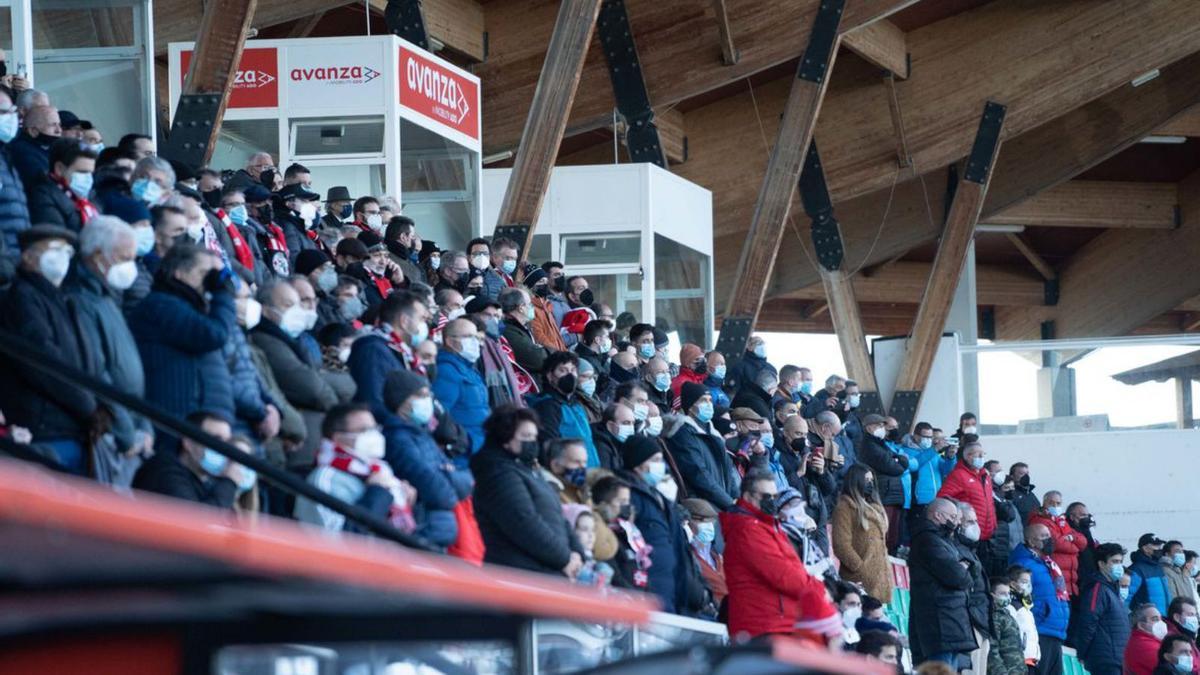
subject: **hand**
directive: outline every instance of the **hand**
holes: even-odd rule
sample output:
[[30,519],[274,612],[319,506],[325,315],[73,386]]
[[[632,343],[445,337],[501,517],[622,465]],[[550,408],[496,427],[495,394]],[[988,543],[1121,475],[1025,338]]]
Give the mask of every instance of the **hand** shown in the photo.
[[266,415],[262,421],[258,424],[257,429],[260,436],[263,440],[268,440],[277,436],[280,430],[281,418],[278,408],[272,404],[267,404],[266,409]]
[[582,560],[580,555],[576,552],[571,552],[568,564],[563,569],[563,574],[572,580],[574,580],[582,566]]
[[403,284],[405,279],[403,272],[400,267],[392,263],[388,263],[386,270],[389,278],[393,284],[398,285]]
[[825,459],[822,454],[814,453],[810,453],[808,461],[809,466],[813,469],[813,471],[819,474],[823,473],[825,469]]
[[963,560],[958,560],[959,564],[965,569],[969,570],[970,566],[967,561]]
[[229,479],[238,485],[241,485],[243,477],[243,467],[235,462],[231,461],[227,461],[224,469],[221,475]]
[[910,460],[908,456],[903,454],[899,454],[901,455],[897,455],[899,463],[906,469],[910,466]]
[[15,92],[19,93],[30,88],[30,83],[24,76],[18,75],[11,75],[10,86]]
[[405,503],[412,504],[416,502],[418,495],[418,491],[409,483],[400,479],[397,486],[399,490],[405,497]]
[[368,485],[376,485],[386,489],[390,489],[396,485],[397,480],[391,470],[390,466],[386,464],[379,464],[369,475],[365,482]]
[[827,407],[831,408],[835,408],[839,404],[839,400],[835,396],[831,396],[826,399],[826,403]]

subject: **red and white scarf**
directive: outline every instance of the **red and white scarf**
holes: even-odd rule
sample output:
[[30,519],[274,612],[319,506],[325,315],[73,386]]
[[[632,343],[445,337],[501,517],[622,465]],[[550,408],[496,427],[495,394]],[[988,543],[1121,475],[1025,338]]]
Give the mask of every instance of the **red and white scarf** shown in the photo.
[[535,379],[523,368],[517,363],[514,352],[506,338],[502,336],[498,340],[503,353],[512,366],[518,387],[520,395],[536,394],[540,391]]
[[81,219],[81,224],[85,225],[94,217],[99,213],[95,206],[86,198],[78,196],[69,186],[64,178],[52,173],[49,177],[64,193],[72,202]]
[[[373,474],[391,469],[380,460],[365,460],[345,450],[328,439],[323,439],[316,458],[317,467],[329,467],[354,476],[365,481]],[[407,533],[415,532],[416,524],[411,505],[407,503],[406,496],[398,486],[389,490],[394,498],[389,514],[389,519],[393,526]]]
[[1034,551],[1035,556],[1046,565],[1050,573],[1055,590],[1057,599],[1061,601],[1069,601],[1069,596],[1063,572],[1051,556],[1043,554],[1039,551]]
[[639,528],[630,520],[618,518],[615,527],[620,529],[625,534],[627,542],[634,553],[637,566],[632,581],[636,588],[646,588],[649,582],[648,571],[652,565],[651,554],[654,547],[646,542]]
[[411,347],[406,343],[402,335],[390,326],[380,326],[377,330],[387,341],[389,347],[400,355],[404,363],[408,369],[423,376],[427,375],[425,367]]
[[252,252],[242,235],[241,232],[222,209],[217,209],[214,213],[221,221],[226,231],[232,242],[235,256],[240,264],[248,270],[253,270],[254,266],[254,260]]

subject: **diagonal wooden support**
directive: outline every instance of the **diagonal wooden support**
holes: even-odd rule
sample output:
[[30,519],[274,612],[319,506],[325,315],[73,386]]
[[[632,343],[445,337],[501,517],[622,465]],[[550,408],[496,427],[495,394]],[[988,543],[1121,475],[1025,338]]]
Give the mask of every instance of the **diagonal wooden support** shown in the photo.
[[735,65],[740,59],[740,51],[736,48],[732,39],[731,28],[726,0],[712,0],[717,24],[722,53],[723,63],[727,66]]
[[519,264],[526,261],[537,221],[564,133],[600,8],[602,0],[563,0],[559,12],[523,132],[498,218],[497,236],[510,236],[521,245]]
[[934,360],[975,230],[992,173],[991,169],[999,143],[1007,107],[994,102],[987,102],[984,110],[966,168],[955,192],[923,298],[906,349],[905,359],[899,375],[890,412],[900,423],[901,428],[909,428],[917,413],[922,395]]
[[757,200],[748,238],[743,246],[735,282],[725,314],[726,320],[734,319],[747,325],[746,332],[722,330],[718,347],[728,358],[740,358],[761,308],[772,274],[793,198],[829,80],[828,76],[837,52],[839,26],[843,11],[844,0],[830,0],[822,3],[816,15],[806,48],[801,58]]
[[206,7],[199,28],[194,53],[177,108],[171,133],[162,154],[165,158],[178,160],[195,168],[205,165],[210,161],[233,85],[248,31],[257,6],[257,0],[211,0]]
[[799,192],[805,212],[811,219],[811,233],[830,315],[849,378],[857,380],[864,397],[862,407],[863,412],[878,412],[882,409],[872,362],[868,351],[859,307],[850,277],[844,267],[844,252],[839,225],[833,214],[833,209],[815,139],[810,143],[799,182]]

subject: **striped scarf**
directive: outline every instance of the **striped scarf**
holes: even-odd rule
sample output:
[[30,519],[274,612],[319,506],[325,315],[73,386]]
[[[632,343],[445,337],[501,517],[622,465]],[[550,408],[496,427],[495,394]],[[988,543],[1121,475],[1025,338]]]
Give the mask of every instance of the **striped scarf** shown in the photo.
[[[381,460],[365,460],[345,450],[328,439],[323,439],[316,458],[317,467],[329,467],[357,477],[365,482],[372,474],[389,469]],[[407,497],[398,485],[389,489],[394,499],[389,512],[389,520],[393,526],[408,534],[416,530],[416,524],[411,503],[407,503]]]

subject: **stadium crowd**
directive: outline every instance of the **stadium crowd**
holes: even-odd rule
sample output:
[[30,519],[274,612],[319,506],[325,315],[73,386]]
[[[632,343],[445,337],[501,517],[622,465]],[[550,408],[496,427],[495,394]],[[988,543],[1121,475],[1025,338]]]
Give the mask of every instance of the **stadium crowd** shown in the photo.
[[[725,622],[736,639],[786,633],[891,663],[943,663],[950,671],[1061,673],[1063,644],[1071,645],[1092,674],[1197,672],[1197,553],[1147,533],[1127,564],[1120,545],[1096,541],[1088,507],[1053,490],[1037,495],[1026,463],[1005,468],[988,458],[974,414],[964,414],[951,434],[922,421],[906,431],[892,417],[861,413],[858,384],[833,374],[817,389],[811,368],[773,364],[757,335],[731,368],[722,354],[691,343],[669,350],[669,326],[640,323],[594,295],[587,280],[554,261],[520,267],[518,244],[505,238],[471,240],[463,249],[441,249],[390,198],[358,195],[330,185],[323,200],[301,164],[278,171],[270,154],[258,153],[237,171],[193,170],[157,157],[152,139],[131,133],[107,148],[100,131],[35,90],[0,87],[0,273],[5,287],[0,324],[35,348],[303,478],[317,488],[369,511],[455,557],[564,576],[577,583],[653,593],[666,611]],[[137,414],[45,377],[20,358],[3,358],[4,436],[70,471],[128,491],[131,487],[235,511],[250,519],[261,511],[333,532],[362,528],[333,510],[259,482],[254,472],[195,442],[158,432]],[[910,635],[903,636],[884,614],[894,595],[890,556],[906,559],[911,579]]]

